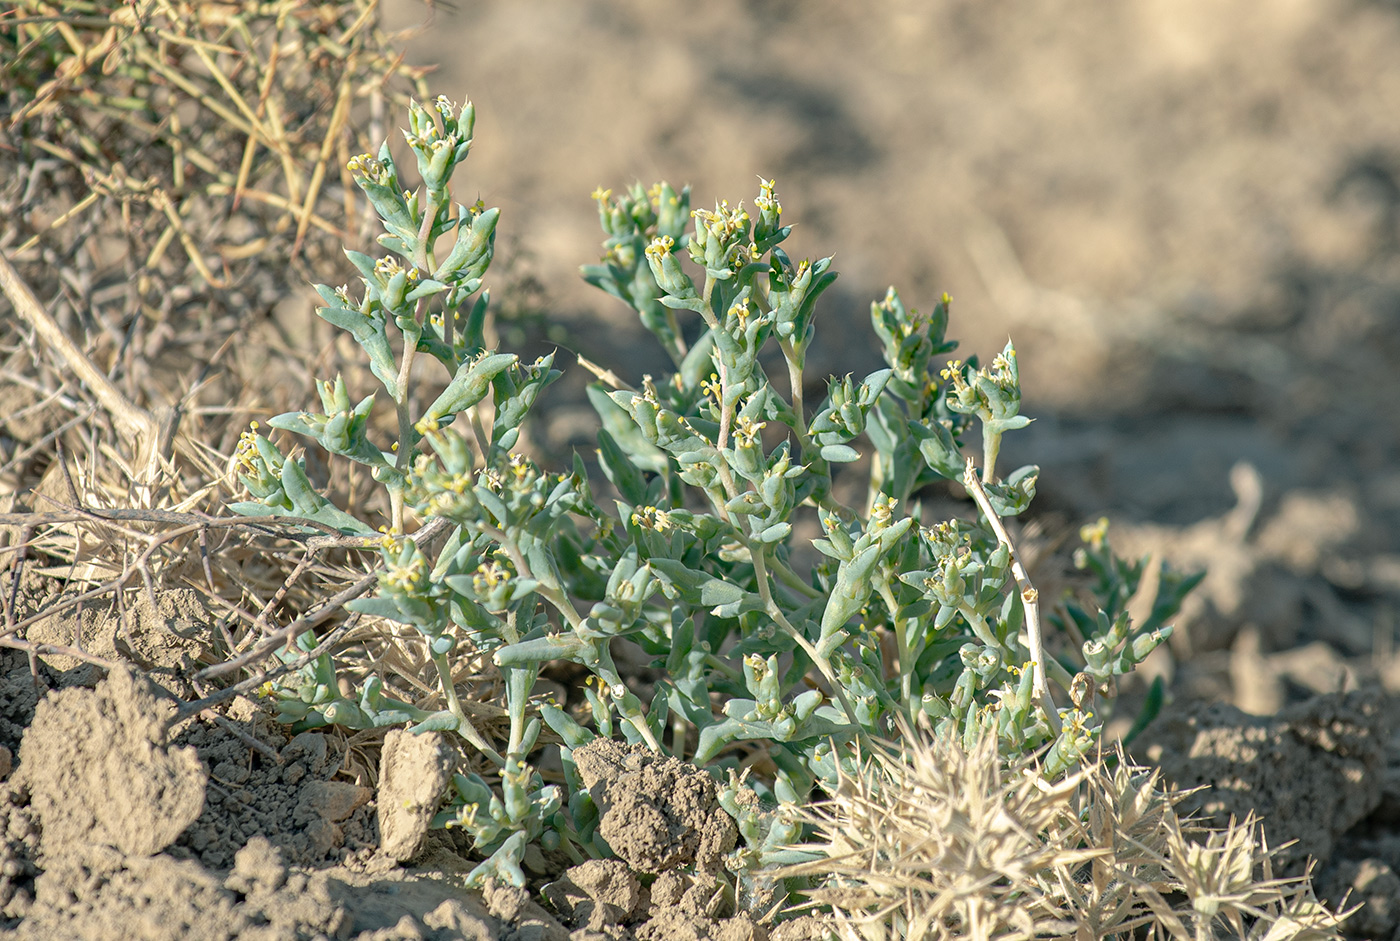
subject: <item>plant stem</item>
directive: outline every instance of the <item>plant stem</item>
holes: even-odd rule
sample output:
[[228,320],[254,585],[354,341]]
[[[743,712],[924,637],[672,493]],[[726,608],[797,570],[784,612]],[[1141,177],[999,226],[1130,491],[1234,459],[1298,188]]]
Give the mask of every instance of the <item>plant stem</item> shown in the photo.
[[988,484],[995,482],[995,467],[999,453],[1002,434],[998,432],[987,432],[984,419],[983,428],[983,440],[984,462],[982,472],[982,482]]
[[985,619],[971,607],[965,604],[959,606],[958,610],[967,621],[972,628],[974,633],[983,644],[998,650],[1002,650],[1006,647],[998,640]]
[[687,347],[674,309],[666,308],[667,323],[674,338],[674,349],[668,349],[678,370],[681,365],[687,352]]
[[[396,383],[394,402],[398,426],[398,447],[395,453],[395,470],[407,477],[415,442],[415,430],[410,408],[410,376],[421,332],[421,327],[416,330],[403,332],[403,355]],[[403,534],[404,512],[404,496],[401,488],[391,489],[392,532]],[[421,298],[417,303],[414,315],[415,321],[419,320],[426,302]]]
[[[540,583],[536,589],[537,593],[556,608],[576,633],[582,631],[584,619],[578,612],[566,591]],[[527,561],[513,540],[509,540],[504,532],[492,526],[478,524],[478,529],[489,536],[505,549],[520,576],[537,581]],[[622,718],[634,727],[652,750],[661,752],[661,746],[648,726],[643,713],[639,715],[623,715]],[[611,678],[596,674],[611,687],[622,684],[620,677],[614,673]]]
[[773,562],[773,572],[776,578],[787,587],[802,594],[806,597],[813,600],[823,597],[822,593],[803,580],[784,563],[775,558]]
[[796,428],[804,459],[809,458],[809,452],[812,448],[807,434],[802,373],[802,367],[797,358],[796,350],[790,340],[780,340],[780,346],[787,366],[792,408],[797,420]]
[[[613,698],[620,718],[634,728],[652,751],[661,752],[662,748],[646,721],[646,714],[644,708],[639,708],[630,714],[623,711],[626,697],[629,693],[608,652],[606,641],[603,641],[598,662],[587,666],[603,685],[599,692],[600,697],[609,696]],[[625,692],[621,695],[614,695],[612,690],[620,688]]]
[[495,763],[499,767],[504,767],[506,761],[486,740],[474,726],[466,715],[457,696],[449,662],[445,654],[432,653],[432,659],[437,669],[448,708],[458,723],[458,733]]
[[907,621],[897,618],[898,604],[887,582],[881,581],[877,586],[877,590],[889,613],[891,626],[895,635],[901,680],[901,696],[908,707],[912,692],[912,672],[913,664],[910,654],[907,635]]
[[391,532],[395,534],[402,534],[404,527],[404,508],[405,500],[402,489],[390,488],[391,514]]
[[623,716],[624,720],[635,728],[652,751],[659,753],[663,751],[662,747],[645,721],[645,713],[635,716]]
[[671,725],[671,753],[678,757],[683,757],[685,744],[688,733],[688,722],[684,717],[678,714],[673,719]]
[[870,474],[867,489],[867,499],[864,513],[867,519],[882,492],[885,476],[881,458],[878,453],[873,455],[870,464]]
[[436,217],[442,206],[442,200],[446,198],[445,192],[440,196],[427,190],[423,217],[418,234],[417,245],[414,254],[414,265],[427,275],[431,275],[434,269],[431,263],[430,252],[430,236]]
[[769,614],[800,646],[824,676],[862,742],[869,745],[866,732],[858,720],[846,692],[833,671],[828,660],[820,656],[816,649],[806,637],[790,623],[772,597],[763,551],[756,551],[750,546],[750,554],[753,561],[759,594]]
[[1025,614],[1029,650],[1034,673],[1033,684],[1034,693],[1053,731],[1058,735],[1063,727],[1047,682],[1043,642],[1038,611],[1038,593],[1030,581],[1016,548],[1000,518],[994,510],[983,486],[978,477],[973,460],[968,457],[963,482],[974,498],[1001,543],[1006,546],[1011,557],[1012,570],[1018,585]]

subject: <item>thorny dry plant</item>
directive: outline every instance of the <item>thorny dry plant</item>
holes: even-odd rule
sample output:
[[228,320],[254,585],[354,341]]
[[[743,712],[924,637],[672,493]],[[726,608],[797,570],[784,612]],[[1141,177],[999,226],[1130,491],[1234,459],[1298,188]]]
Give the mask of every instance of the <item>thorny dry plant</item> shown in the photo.
[[1159,770],[1136,767],[1120,752],[1102,755],[1069,778],[1050,784],[1029,759],[999,756],[994,740],[984,737],[969,750],[959,741],[905,733],[902,748],[878,750],[860,778],[844,772],[834,796],[804,813],[814,836],[799,848],[815,858],[777,871],[775,877],[817,876],[822,887],[808,891],[806,905],[830,905],[839,935],[848,941],[982,941],[1045,938],[1091,941],[1145,937],[1183,941],[1232,938],[1256,941],[1305,941],[1340,938],[1339,925],[1352,912],[1333,913],[1315,898],[1309,877],[1275,878],[1271,863],[1274,853],[1254,817],[1218,830],[1179,817],[1175,808],[1188,794],[1165,786]]
[[[19,0],[0,13],[0,289],[16,315],[0,323],[0,647],[109,665],[118,652],[95,647],[75,616],[72,637],[39,636],[39,624],[94,609],[125,624],[139,593],[193,588],[216,622],[187,695],[195,712],[308,661],[309,653],[263,670],[273,651],[340,608],[329,596],[367,589],[366,568],[336,536],[292,535],[264,522],[218,519],[202,511],[220,506],[228,454],[248,419],[277,412],[309,393],[318,364],[306,344],[285,334],[296,322],[273,310],[340,261],[340,246],[363,239],[364,205],[342,172],[348,155],[383,133],[380,114],[420,93],[423,70],[408,66],[379,23],[379,0],[201,3],[152,0],[118,4],[65,0]],[[421,699],[414,652],[399,641],[352,619],[321,640],[351,649],[351,659],[401,681],[403,695]],[[216,693],[210,685],[228,658],[247,671],[244,681]],[[361,481],[341,475],[329,483],[352,502]],[[479,679],[488,702],[494,677]]]

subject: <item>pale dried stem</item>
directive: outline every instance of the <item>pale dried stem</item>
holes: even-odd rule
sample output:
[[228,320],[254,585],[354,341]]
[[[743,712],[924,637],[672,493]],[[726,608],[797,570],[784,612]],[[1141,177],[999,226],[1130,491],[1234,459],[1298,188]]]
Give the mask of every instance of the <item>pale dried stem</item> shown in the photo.
[[591,361],[581,354],[577,354],[578,364],[593,373],[596,377],[616,390],[624,390],[636,393],[636,389],[620,378],[610,369],[605,368]]
[[0,636],[0,647],[4,647],[24,651],[32,657],[39,655],[53,655],[69,657],[110,670],[118,666],[118,662],[91,654],[77,647],[67,645],[33,642],[11,636]]
[[177,709],[176,722],[200,713],[206,709],[245,694],[275,679],[303,668],[336,646],[353,625],[353,617],[329,632],[314,649],[292,662],[280,664],[194,702],[187,703]]
[[[310,630],[340,611],[345,603],[364,594],[378,581],[378,574],[370,574],[361,578],[327,600],[324,605],[312,613],[299,617],[282,628],[267,634],[264,640],[248,652],[230,660],[204,669],[197,674],[198,679],[210,679],[237,671],[270,655],[280,647],[285,646],[299,635]],[[358,618],[353,615],[341,627],[347,627]]]
[[1048,685],[1042,632],[1039,615],[1038,592],[1031,582],[1014,543],[999,516],[993,508],[977,473],[973,459],[968,457],[963,483],[971,494],[999,540],[1007,549],[1010,555],[1013,574],[1016,580],[1025,615],[1028,646],[1033,672],[1033,695],[1041,706],[1052,729],[1058,734],[1063,726]]
[[149,413],[128,400],[103,372],[97,369],[52,318],[2,252],[0,252],[0,286],[20,317],[34,329],[45,346],[58,354],[64,362],[92,392],[99,402],[113,417],[122,431],[137,439],[153,439],[157,432],[157,423]]

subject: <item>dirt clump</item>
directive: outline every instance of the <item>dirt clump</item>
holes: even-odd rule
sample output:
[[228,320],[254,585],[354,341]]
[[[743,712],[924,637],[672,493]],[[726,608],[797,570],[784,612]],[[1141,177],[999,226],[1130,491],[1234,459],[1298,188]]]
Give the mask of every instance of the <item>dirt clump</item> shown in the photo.
[[37,822],[19,790],[8,782],[0,789],[0,928],[4,927],[7,921],[24,917],[32,906],[34,897],[34,878],[38,871],[35,861],[37,856],[40,833]]
[[1345,860],[1317,881],[1318,895],[1336,906],[1344,900],[1348,906],[1361,906],[1345,924],[1349,936],[1379,939],[1391,939],[1400,934],[1400,877],[1386,863],[1372,859]]
[[53,692],[38,706],[20,747],[17,784],[28,791],[30,805],[42,829],[41,858],[56,859],[66,854],[72,844],[106,844],[129,856],[150,856],[166,848],[202,813],[205,796],[205,777],[194,749],[167,746],[167,725],[174,712],[173,705],[158,700],[150,682],[120,666],[94,690],[77,688]]
[[[128,662],[162,687],[182,697],[198,698],[186,677],[215,660],[209,629],[210,614],[207,600],[189,588],[167,588],[155,594],[138,593],[133,603],[119,608],[108,601],[91,603],[53,617],[44,618],[27,628],[27,638],[33,642],[75,646],[104,659]],[[101,667],[72,656],[52,654],[45,657],[48,666],[60,673],[59,686],[96,685],[102,676]]]
[[593,931],[601,931],[630,919],[637,910],[643,896],[641,882],[624,861],[616,859],[594,859],[570,868],[559,880],[546,886],[543,894],[565,920],[574,925]]
[[400,728],[386,733],[381,754],[378,811],[381,851],[396,861],[405,862],[417,856],[424,848],[433,815],[449,781],[455,764],[456,754],[442,733],[430,732],[416,735]]
[[[621,857],[576,865],[541,892],[491,883],[480,896],[460,888],[473,863],[454,852],[450,842],[428,834],[431,815],[458,755],[440,736],[387,735],[378,791],[341,778],[345,747],[336,737],[308,730],[291,737],[252,703],[237,704],[217,720],[202,716],[175,726],[173,706],[142,673],[121,666],[94,686],[50,690],[14,719],[31,718],[14,754],[15,770],[0,785],[0,928],[19,938],[257,941],[334,938],[361,941],[494,941],[498,938],[584,939],[766,938],[768,929],[734,910],[734,890],[722,862],[736,842],[736,826],[718,803],[715,779],[690,764],[603,739],[575,752],[578,766],[600,809],[599,831]],[[23,658],[8,657],[5,686],[40,693]],[[382,841],[376,819],[391,820]]]
[[483,897],[490,915],[506,925],[513,926],[518,937],[536,939],[540,941],[568,941],[571,933],[532,899],[526,889],[488,879],[483,889]]
[[[132,939],[136,941],[282,941],[286,939],[354,939],[358,941],[491,941],[520,931],[525,922],[502,925],[480,897],[464,892],[459,884],[470,863],[442,849],[414,869],[396,869],[393,860],[375,853],[373,789],[334,779],[342,762],[331,737],[307,731],[290,739],[254,708],[233,709],[242,721],[196,719],[172,735],[173,708],[141,674],[119,667],[95,687],[50,690],[40,699],[17,750],[15,771],[0,784],[0,934],[26,941]],[[35,688],[23,658],[6,658],[5,687]],[[533,902],[533,912],[562,939],[569,934]]]
[[693,913],[681,908],[675,908],[654,913],[653,917],[635,930],[634,937],[640,941],[766,941],[768,934],[766,927],[758,924],[745,914],[719,919],[697,918]]
[[719,807],[715,782],[709,775],[680,760],[656,754],[639,745],[628,746],[611,740],[598,739],[575,752],[574,758],[585,786],[592,794],[602,816],[598,830],[613,852],[638,872],[655,874],[691,865],[706,872],[714,869],[735,843],[738,834],[733,820]]
[[348,922],[343,906],[332,904],[329,876],[288,872],[279,852],[261,835],[248,840],[230,859],[233,869],[226,877],[165,852],[182,839],[187,828],[206,814],[207,772],[194,746],[172,744],[169,727],[174,711],[147,679],[122,666],[95,687],[51,691],[38,705],[18,751],[18,768],[0,798],[0,823],[3,827],[0,903],[18,938],[136,939],[253,939],[335,937]]
[[1182,812],[1198,812],[1220,827],[1251,812],[1263,819],[1271,846],[1297,841],[1279,851],[1278,862],[1284,871],[1297,874],[1309,856],[1326,863],[1341,836],[1381,805],[1386,742],[1381,733],[1385,720],[1385,698],[1372,691],[1318,696],[1269,717],[1252,716],[1224,702],[1187,707],[1157,720],[1135,745],[1135,751],[1162,769],[1169,782],[1183,789],[1210,786],[1184,800]]
[[[732,889],[723,868],[724,857],[737,845],[737,826],[718,803],[716,781],[708,774],[676,758],[659,755],[643,747],[599,738],[574,752],[575,763],[600,812],[599,833],[619,859],[595,860],[569,869],[562,878],[544,888],[543,894],[578,934],[590,938],[672,941],[679,939],[766,939],[768,929],[734,907]],[[655,876],[645,888],[638,876]]]

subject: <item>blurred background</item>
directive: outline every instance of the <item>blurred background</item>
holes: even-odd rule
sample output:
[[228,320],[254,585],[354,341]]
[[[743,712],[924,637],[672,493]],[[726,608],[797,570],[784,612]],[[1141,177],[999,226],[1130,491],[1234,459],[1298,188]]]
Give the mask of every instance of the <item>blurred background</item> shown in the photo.
[[[125,6],[55,18],[40,0],[20,0],[0,27],[0,246],[76,349],[60,356],[26,315],[0,318],[0,512],[73,502],[71,475],[93,505],[213,510],[242,493],[228,461],[248,423],[314,402],[315,382],[341,372],[354,390],[370,385],[354,345],[316,317],[309,280],[338,285],[351,277],[340,246],[369,247],[373,232],[344,163],[394,132],[409,94],[476,102],[477,140],[455,195],[503,208],[491,285],[504,346],[533,354],[558,345],[567,376],[549,392],[532,445],[548,460],[593,452],[596,423],[573,352],[613,367],[632,383],[665,364],[630,310],[581,282],[578,266],[597,261],[600,237],[592,191],[660,180],[693,187],[693,206],[753,199],[761,176],[776,179],[796,258],[834,254],[840,280],[820,301],[809,400],[825,376],[880,367],[868,309],[891,285],[920,310],[949,292],[961,355],[993,355],[1012,337],[1020,354],[1028,429],[1007,437],[1003,466],[1043,465],[1032,521],[1045,557],[1066,560],[1080,524],[1109,515],[1116,549],[1210,572],[1155,668],[1180,695],[1227,701],[1264,714],[1305,696],[1378,678],[1400,691],[1393,611],[1400,591],[1400,5],[1390,0],[1047,0],[1034,4],[995,0],[719,0],[687,5],[638,0],[355,0]],[[330,466],[312,449],[307,473],[350,506],[378,491],[367,475]],[[147,450],[88,388],[99,372],[111,380],[140,428],[174,430]],[[54,534],[42,554],[65,561],[115,549]],[[183,543],[170,547],[173,567],[193,565]],[[58,445],[85,460],[65,472]]]
[[[595,261],[599,237],[591,190],[664,180],[692,186],[695,206],[754,197],[758,175],[777,178],[796,257],[834,254],[841,278],[821,304],[813,375],[871,369],[879,363],[867,309],[891,285],[922,310],[947,290],[963,353],[994,354],[1010,336],[1020,351],[1030,429],[1008,439],[1009,461],[1042,463],[1040,508],[1077,523],[1107,512],[1123,545],[1213,570],[1179,643],[1197,653],[1242,646],[1264,657],[1318,640],[1336,654],[1304,687],[1345,685],[1350,657],[1389,656],[1400,568],[1400,119],[1400,5],[1380,0],[1082,0],[1078,2],[729,0],[683,5],[639,0],[421,3],[391,0],[390,24],[428,26],[407,44],[433,92],[477,103],[479,133],[466,184],[503,211],[501,258],[537,283],[541,307],[572,348],[614,364],[622,347],[630,380],[650,367],[648,342],[629,311],[576,278],[576,265]],[[557,446],[593,440],[587,407],[557,414],[549,436]],[[1262,710],[1288,697],[1298,678],[1282,666],[1282,685],[1233,697]],[[1200,692],[1231,695],[1227,660],[1217,661]]]

